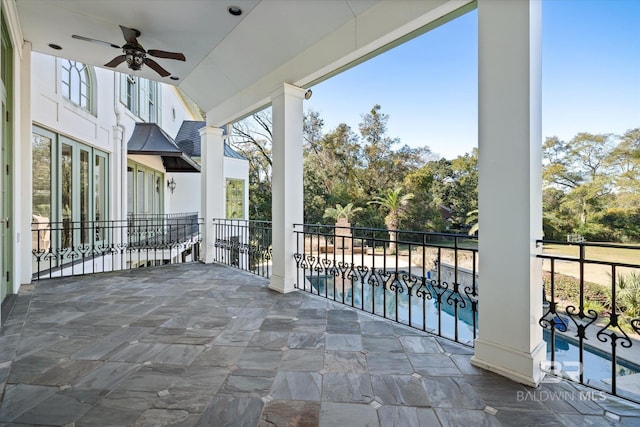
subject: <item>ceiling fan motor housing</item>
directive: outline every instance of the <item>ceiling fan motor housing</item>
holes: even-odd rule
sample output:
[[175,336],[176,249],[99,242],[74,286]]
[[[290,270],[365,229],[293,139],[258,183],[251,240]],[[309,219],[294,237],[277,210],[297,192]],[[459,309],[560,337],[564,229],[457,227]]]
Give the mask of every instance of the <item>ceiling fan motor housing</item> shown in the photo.
[[132,45],[125,45],[123,49],[126,57],[126,61],[129,68],[133,70],[140,70],[143,65],[146,56],[146,52],[144,50]]

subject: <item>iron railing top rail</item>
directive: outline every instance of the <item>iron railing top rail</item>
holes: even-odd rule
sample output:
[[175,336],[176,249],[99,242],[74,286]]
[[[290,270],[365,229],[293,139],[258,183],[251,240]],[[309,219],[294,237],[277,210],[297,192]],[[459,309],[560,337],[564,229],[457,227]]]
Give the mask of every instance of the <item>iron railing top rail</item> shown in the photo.
[[535,244],[540,245],[548,244],[566,246],[564,247],[574,246],[580,248],[578,256],[563,254],[542,253],[537,255],[538,258],[547,259],[553,259],[562,261],[577,262],[600,265],[631,268],[640,268],[640,263],[631,263],[589,258],[585,255],[585,249],[591,247],[633,250],[637,251],[640,259],[640,246],[613,243],[599,242],[571,242],[548,240],[537,240]]
[[[349,228],[354,231],[379,232],[394,232],[406,234],[410,234],[433,237],[457,238],[461,239],[477,241],[477,237],[462,233],[453,233],[413,230],[397,229],[387,229],[368,227],[350,226]],[[233,222],[255,224],[267,224],[271,225],[273,221],[266,220],[234,219],[214,218],[213,222]],[[293,225],[294,229],[301,227],[312,227],[334,229],[344,228],[346,227],[334,224],[321,224],[295,223]]]
[[[376,231],[393,232],[417,234],[431,236],[450,237],[448,238],[457,237],[472,240],[477,240],[477,237],[462,233],[454,233],[440,232],[416,230],[397,229],[375,228],[371,227],[349,226],[350,229],[361,231]],[[320,224],[298,223],[293,223],[294,229],[300,227],[314,227],[337,228],[345,228],[344,226],[333,224]]]
[[41,222],[35,221],[30,224],[33,226],[39,226],[48,225],[52,227],[57,226],[64,226],[82,224],[94,224],[103,225],[121,224],[125,226],[131,223],[131,221],[151,221],[155,219],[162,220],[168,220],[172,221],[171,225],[177,225],[190,224],[194,222],[203,223],[205,219],[195,216],[175,217],[141,218],[133,218],[114,220],[81,220],[47,221]]
[[198,217],[198,212],[180,212],[176,213],[153,214],[149,213],[127,213],[127,219],[151,219],[160,218],[164,219],[185,218],[189,218]]
[[272,221],[266,220],[262,220],[240,219],[232,219],[218,218],[214,218],[213,221],[215,223],[219,222],[232,223],[236,223],[257,224],[267,225],[271,226],[272,222]]
[[608,242],[570,242],[559,240],[551,240],[539,239],[535,241],[537,245],[543,244],[550,244],[568,246],[591,247],[616,248],[614,249],[627,249],[640,250],[640,245],[634,245],[618,243]]
[[564,256],[556,254],[538,254],[537,257],[544,259],[552,259],[562,261],[578,262],[582,262],[587,264],[591,264],[611,266],[629,268],[640,268],[640,264],[636,264],[622,263],[613,261],[597,260],[584,258],[580,258],[568,256]]
[[[462,241],[471,242],[477,245],[478,238],[474,236],[470,236],[466,234],[412,230],[372,228],[366,227],[348,227],[354,234],[348,238],[359,239],[370,239],[372,234],[377,233],[384,235],[388,235],[388,233],[396,233],[396,239],[391,239],[387,237],[374,237],[377,242],[394,242],[401,245],[423,245],[448,249],[456,248],[461,250],[478,251],[477,247],[470,247],[460,244]],[[319,231],[314,233],[319,235],[334,236],[334,230],[347,228],[339,225],[307,224],[294,224],[294,232],[299,233],[315,229],[326,229],[326,232]],[[405,236],[415,236],[419,239],[410,240]],[[338,235],[336,233],[336,237],[343,237]]]

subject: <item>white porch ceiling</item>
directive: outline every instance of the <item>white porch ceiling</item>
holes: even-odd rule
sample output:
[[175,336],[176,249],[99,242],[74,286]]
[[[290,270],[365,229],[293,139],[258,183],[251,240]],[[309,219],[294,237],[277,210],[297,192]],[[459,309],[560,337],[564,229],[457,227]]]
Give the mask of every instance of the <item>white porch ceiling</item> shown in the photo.
[[[402,39],[424,31],[431,25],[455,16],[474,0],[83,0],[15,0],[24,40],[31,42],[33,51],[64,57],[100,67],[123,52],[109,46],[73,39],[74,34],[122,45],[124,41],[119,25],[137,29],[142,33],[138,39],[145,49],[156,49],[184,53],[187,62],[153,58],[180,81],[160,77],[147,66],[134,74],[179,86],[206,112],[209,124],[222,125],[268,104],[270,93],[284,82],[305,87],[367,56],[382,51]],[[243,12],[238,18],[227,12],[229,6],[239,6]],[[118,71],[129,72],[124,62],[117,67]],[[63,50],[55,50],[49,47],[50,42],[61,46]]]

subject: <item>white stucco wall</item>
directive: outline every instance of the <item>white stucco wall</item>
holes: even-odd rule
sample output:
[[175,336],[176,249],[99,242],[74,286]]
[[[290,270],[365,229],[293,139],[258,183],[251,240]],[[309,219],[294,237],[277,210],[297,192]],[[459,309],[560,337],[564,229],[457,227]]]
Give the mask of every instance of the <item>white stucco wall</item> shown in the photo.
[[176,186],[172,194],[165,185],[165,207],[167,213],[194,212],[201,212],[200,200],[201,202],[200,189],[201,181],[200,173],[170,173],[166,175],[166,180],[174,179]]
[[[165,213],[201,212],[201,173],[166,173],[161,158],[157,156],[126,155],[126,145],[132,134],[136,123],[141,121],[120,102],[120,73],[100,68],[92,68],[93,82],[96,88],[92,113],[85,111],[62,96],[60,80],[60,61],[53,56],[27,51],[31,61],[30,92],[27,97],[30,101],[30,119],[25,126],[30,136],[32,124],[100,150],[108,155],[110,171],[109,180],[109,201],[110,219],[125,219],[127,210],[127,161],[131,160],[164,173],[165,177],[163,184]],[[192,111],[193,105],[186,103],[174,86],[160,85],[160,125],[169,136],[175,138],[184,120],[199,120]],[[245,216],[248,217],[248,161],[224,158],[224,176],[245,180]],[[22,282],[30,281],[31,274],[31,238],[22,238],[23,244],[16,245],[14,254],[22,254],[20,265],[15,268]],[[19,205],[25,210],[16,221],[16,229],[27,235],[31,235],[31,197],[27,196]],[[14,187],[31,189],[31,168]],[[173,178],[176,183],[176,189],[172,194],[166,184]],[[30,194],[32,191],[22,191],[21,194]]]
[[[199,173],[170,173],[166,175],[166,180],[174,179],[176,186],[175,190],[173,194],[165,188],[166,213],[191,212],[197,212],[201,216],[201,177]],[[244,219],[248,218],[249,212],[248,180],[249,168],[248,161],[234,158],[224,157],[224,174],[225,178],[240,179],[244,180]],[[225,195],[226,193],[226,181],[225,183]]]
[[57,58],[33,52],[32,57],[32,70],[31,111],[33,123],[104,151],[111,154],[114,148],[111,134],[115,118],[113,106],[113,72],[100,69],[94,69],[94,74],[99,90],[95,97],[95,109],[96,115],[91,114],[64,98],[60,92],[60,76]]

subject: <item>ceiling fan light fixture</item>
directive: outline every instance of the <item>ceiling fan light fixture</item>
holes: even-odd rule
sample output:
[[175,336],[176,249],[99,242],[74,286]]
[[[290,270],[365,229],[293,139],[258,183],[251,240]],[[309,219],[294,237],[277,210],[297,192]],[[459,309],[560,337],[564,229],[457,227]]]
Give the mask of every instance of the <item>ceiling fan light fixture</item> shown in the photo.
[[129,66],[129,68],[136,71],[141,69],[144,63],[145,56],[145,52],[138,49],[132,48],[124,48],[127,65]]
[[242,10],[240,7],[236,6],[230,6],[228,7],[228,11],[231,15],[235,16],[239,16],[242,14]]

